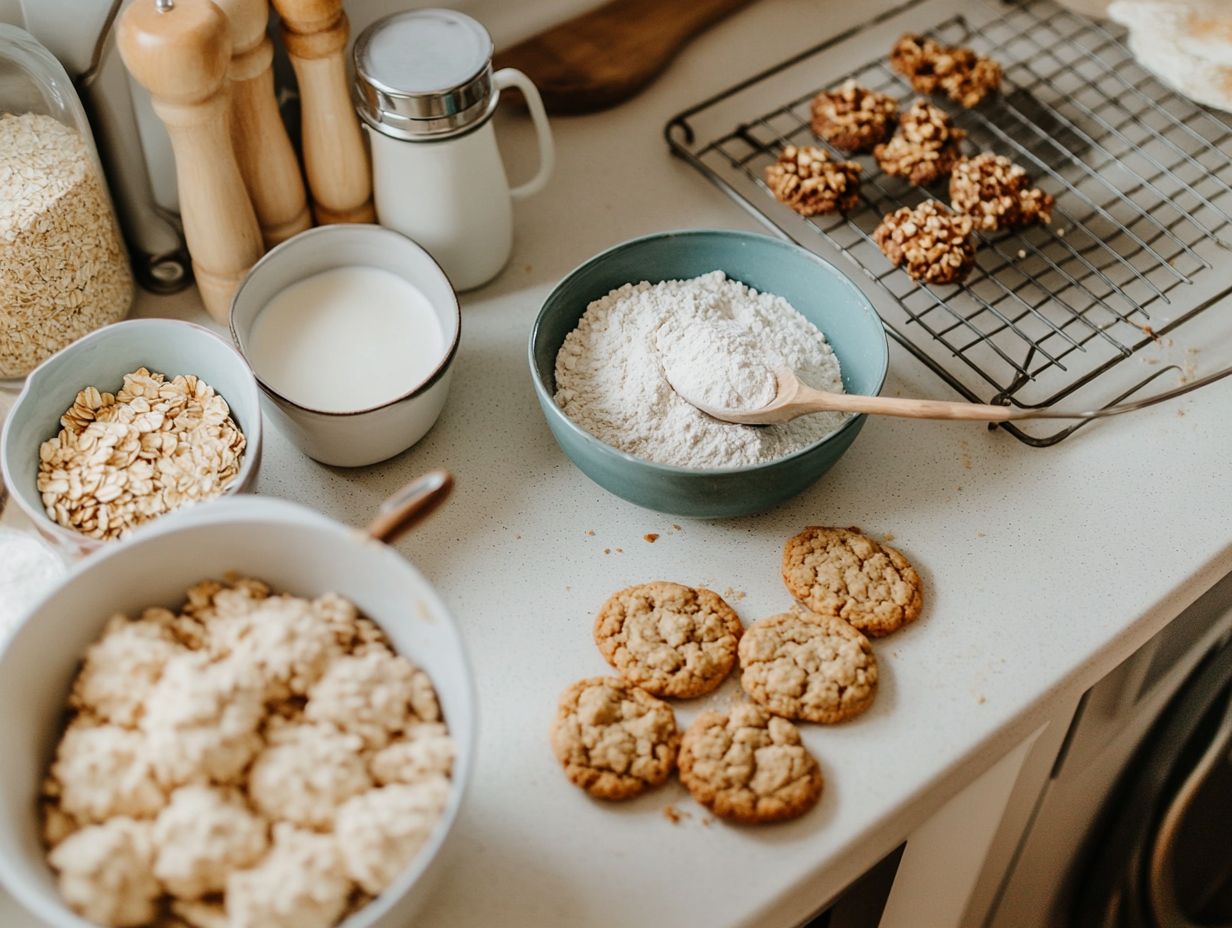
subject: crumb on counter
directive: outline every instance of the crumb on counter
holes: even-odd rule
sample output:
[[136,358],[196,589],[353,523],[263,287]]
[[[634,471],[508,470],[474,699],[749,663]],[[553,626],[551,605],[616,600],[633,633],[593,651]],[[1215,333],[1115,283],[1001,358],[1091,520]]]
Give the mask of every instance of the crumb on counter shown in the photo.
[[657,533],[650,532],[643,535],[643,539],[648,543],[654,544],[659,538],[661,536]]
[[674,825],[678,824],[685,819],[690,817],[689,813],[678,810],[674,806],[669,804],[663,808],[663,815]]

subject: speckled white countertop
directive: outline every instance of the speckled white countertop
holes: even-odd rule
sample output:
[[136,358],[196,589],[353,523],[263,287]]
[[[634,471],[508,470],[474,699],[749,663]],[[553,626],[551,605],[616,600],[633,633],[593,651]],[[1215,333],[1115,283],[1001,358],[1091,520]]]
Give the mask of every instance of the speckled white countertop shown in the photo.
[[[794,925],[901,840],[939,805],[1040,724],[1051,709],[1099,678],[1232,567],[1231,381],[1167,406],[1090,427],[1051,450],[1035,450],[976,425],[872,420],[840,464],[813,489],[773,513],[730,522],[692,522],[656,515],[610,496],[578,472],[553,443],[531,391],[525,344],[539,304],[556,281],[587,256],[631,236],[677,227],[755,228],[753,222],[667,151],[660,132],[669,116],[737,77],[773,63],[870,12],[825,0],[762,0],[701,37],[647,93],[611,113],[555,121],[560,163],[547,193],[518,206],[514,259],[497,282],[464,297],[463,340],[443,419],[418,447],[383,465],[351,471],[325,469],[301,456],[270,428],[258,491],[303,502],[345,522],[365,523],[381,499],[420,471],[442,466],[456,474],[457,491],[447,507],[398,545],[438,588],[462,628],[478,677],[482,733],[476,779],[456,832],[454,857],[421,918],[435,928],[461,926]],[[729,592],[746,624],[790,604],[777,572],[783,539],[809,523],[858,525],[874,535],[890,534],[924,576],[927,607],[916,625],[874,645],[882,667],[880,694],[870,712],[847,725],[803,729],[828,781],[820,807],[795,823],[763,829],[732,828],[709,819],[677,783],[626,804],[599,804],[568,784],[548,748],[547,732],[558,694],[571,680],[608,669],[591,641],[592,615],[610,591],[659,577]],[[948,397],[946,387],[895,346],[887,393]],[[534,159],[530,128],[514,117],[499,126],[515,176]],[[201,318],[193,295],[141,301],[139,314]],[[1203,370],[1232,358],[1232,331],[1211,333],[1201,352]],[[708,705],[728,705],[738,688],[731,679],[715,696],[676,704],[682,724]],[[663,813],[669,804],[684,815],[676,824]]]

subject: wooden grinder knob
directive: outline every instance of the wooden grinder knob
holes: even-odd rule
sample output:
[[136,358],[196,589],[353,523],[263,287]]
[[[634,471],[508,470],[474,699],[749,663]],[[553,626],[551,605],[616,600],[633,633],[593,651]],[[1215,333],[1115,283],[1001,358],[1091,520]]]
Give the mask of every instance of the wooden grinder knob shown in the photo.
[[231,108],[231,137],[238,164],[259,223],[265,247],[271,247],[311,226],[303,179],[297,158],[279,111],[273,83],[273,47],[267,35],[268,11],[267,0],[214,0],[227,17],[230,26],[231,56],[229,71]]
[[231,58],[227,18],[211,0],[135,0],[126,9],[118,25],[118,47],[129,73],[151,93],[154,110],[167,128],[175,157],[181,216],[197,282],[207,311],[218,321],[227,322],[232,295],[249,268],[262,254],[260,230],[233,152],[228,127],[227,69]]
[[370,165],[359,122],[350,98],[345,57],[348,35],[348,22],[340,0],[272,0],[282,22],[282,35],[299,83],[303,132],[302,143],[305,167],[319,223],[375,222]]

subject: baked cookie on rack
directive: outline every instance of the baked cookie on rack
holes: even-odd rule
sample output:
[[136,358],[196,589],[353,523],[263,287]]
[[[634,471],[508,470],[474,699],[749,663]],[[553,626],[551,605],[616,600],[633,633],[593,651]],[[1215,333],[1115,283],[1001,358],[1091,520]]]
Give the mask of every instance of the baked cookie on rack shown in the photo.
[[800,146],[788,145],[780,153],[776,162],[767,166],[764,173],[767,185],[778,200],[805,217],[853,209],[858,203],[861,165],[850,161],[832,161],[824,149],[814,146]]
[[842,722],[864,712],[874,701],[878,677],[877,662],[867,638],[842,618],[801,611],[770,616],[751,625],[740,643],[741,685],[753,700],[775,715],[825,724]]
[[915,185],[925,186],[947,177],[961,156],[959,143],[966,135],[965,131],[954,126],[948,114],[928,101],[919,97],[900,118],[898,128],[888,142],[874,146],[874,156],[885,174],[903,177]]
[[1050,224],[1054,197],[1031,185],[1031,180],[1025,169],[1004,156],[986,152],[970,158],[963,158],[955,165],[950,178],[949,191],[953,210],[972,217],[976,229],[987,232],[1024,227],[1035,223]]
[[873,147],[889,138],[897,120],[897,102],[893,97],[869,89],[859,84],[853,79],[849,79],[836,89],[820,92],[811,100],[811,128],[816,135],[838,148],[848,152],[856,153],[872,151]]
[[932,94],[940,91],[955,102],[966,108],[977,106],[985,97],[999,88],[1002,78],[1001,66],[990,58],[980,55],[968,47],[946,45],[928,37],[909,33],[903,35],[892,49],[889,58],[891,68],[908,78],[915,90],[920,93]]
[[630,798],[666,781],[675,766],[680,736],[671,707],[620,677],[592,677],[575,682],[562,694],[551,733],[552,748],[570,780],[595,798],[614,800]]
[[976,250],[972,235],[974,220],[969,216],[952,212],[937,200],[929,200],[914,208],[903,207],[885,216],[873,235],[874,241],[893,265],[903,267],[911,278],[922,282],[942,285],[960,282],[966,278],[975,264]]
[[612,595],[598,612],[593,631],[595,642],[604,658],[627,680],[656,696],[691,698],[715,690],[736,664],[738,642],[744,629],[737,614],[719,595],[705,588],[694,588],[664,580],[629,587]]
[[918,618],[923,604],[921,580],[916,570],[900,552],[887,545],[882,545],[852,529],[810,526],[785,543],[782,562],[782,575],[789,592],[812,613],[843,619],[864,634],[873,637],[884,637]]
[[822,793],[824,781],[818,763],[803,744],[797,727],[786,719],[771,715],[755,704],[743,703],[725,713],[714,711],[703,713],[685,733],[680,747],[680,780],[696,800],[720,818],[747,824],[761,824],[800,817],[816,805]]

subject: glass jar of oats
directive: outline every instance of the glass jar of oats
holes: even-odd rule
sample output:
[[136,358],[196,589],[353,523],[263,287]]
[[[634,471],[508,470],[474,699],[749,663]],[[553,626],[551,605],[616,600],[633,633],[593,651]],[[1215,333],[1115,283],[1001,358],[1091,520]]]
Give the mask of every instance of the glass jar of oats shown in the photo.
[[24,30],[0,23],[0,379],[22,378],[46,358],[88,332],[125,317],[133,300],[133,278],[88,122],[69,77],[53,55]]

